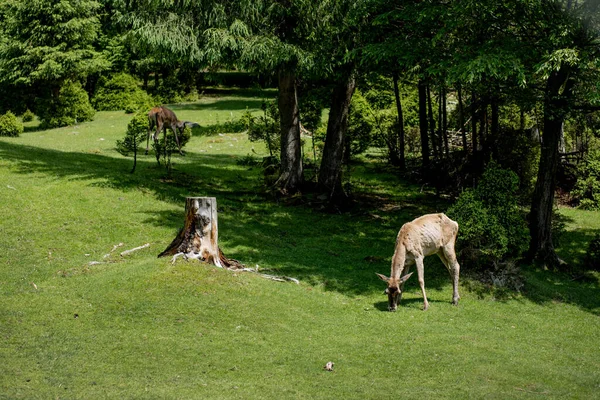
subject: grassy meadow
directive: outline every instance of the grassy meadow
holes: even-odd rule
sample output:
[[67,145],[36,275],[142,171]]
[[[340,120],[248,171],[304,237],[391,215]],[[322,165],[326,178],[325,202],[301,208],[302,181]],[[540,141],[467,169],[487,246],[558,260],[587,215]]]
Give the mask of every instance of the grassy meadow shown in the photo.
[[[0,139],[0,399],[323,399],[598,398],[600,388],[600,275],[594,273],[578,279],[524,266],[527,281],[521,294],[500,293],[463,278],[460,306],[451,306],[452,288],[444,266],[434,257],[426,261],[425,283],[431,307],[424,313],[417,279],[411,278],[397,313],[387,312],[387,299],[375,272],[387,274],[397,232],[403,223],[423,213],[445,211],[448,205],[420,187],[401,180],[372,161],[353,165],[352,180],[360,206],[344,214],[326,213],[300,199],[279,202],[265,195],[260,168],[238,162],[249,155],[258,158],[267,154],[264,144],[249,142],[243,133],[193,137],[185,148],[186,156],[173,156],[174,170],[169,179],[152,154],[139,156],[136,174],[129,174],[133,160],[116,153],[115,140],[123,138],[130,116],[120,112],[98,112],[93,122],[40,132],[32,122],[21,137]],[[272,274],[296,277],[301,284],[275,282],[251,273],[235,273],[197,262],[157,258],[182,227],[186,196],[216,196],[219,206],[219,244],[227,256]],[[180,119],[211,125],[237,117],[247,109],[258,112],[264,94],[245,93],[241,96],[206,97],[197,102],[172,106]],[[600,230],[600,213],[563,209],[568,231],[561,240],[560,256],[577,265],[593,235]],[[149,247],[122,257],[120,252],[148,243]],[[329,360],[335,363],[333,373],[322,369]]]

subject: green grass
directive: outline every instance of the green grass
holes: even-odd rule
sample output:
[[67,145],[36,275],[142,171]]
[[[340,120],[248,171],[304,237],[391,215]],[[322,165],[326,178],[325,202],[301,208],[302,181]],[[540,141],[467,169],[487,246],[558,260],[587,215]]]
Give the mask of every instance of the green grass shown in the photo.
[[[102,112],[89,124],[46,131],[29,130],[17,139],[0,138],[0,374],[0,398],[14,399],[55,398],[201,398],[335,398],[596,398],[600,387],[599,335],[600,317],[599,276],[593,273],[580,280],[532,268],[524,268],[528,280],[523,294],[500,298],[462,284],[460,307],[451,306],[452,287],[441,263],[431,258],[426,263],[426,285],[431,306],[425,313],[416,280],[410,281],[398,312],[388,313],[382,284],[373,273],[388,273],[396,232],[403,223],[425,212],[444,211],[447,204],[369,163],[354,165],[352,179],[361,205],[345,214],[325,213],[301,203],[280,204],[263,196],[261,170],[236,163],[247,154],[266,155],[264,145],[248,142],[242,133],[191,138],[184,157],[174,156],[175,168],[170,180],[151,154],[139,158],[136,174],[129,174],[133,160],[120,156],[114,148],[131,117],[119,112]],[[300,278],[300,285],[270,281],[249,273],[233,273],[199,263],[156,258],[182,226],[185,196],[216,196],[219,207],[219,242],[226,255],[271,272]],[[589,240],[600,228],[600,213],[564,209],[568,231],[559,250],[562,257],[576,264]],[[173,107],[183,120],[224,122],[231,114],[260,106],[260,97],[234,97]],[[117,253],[146,243],[151,246],[123,258]],[[106,259],[102,257],[121,241],[124,245]],[[335,362],[334,373],[322,370],[327,361]],[[90,261],[110,261],[90,266]]]

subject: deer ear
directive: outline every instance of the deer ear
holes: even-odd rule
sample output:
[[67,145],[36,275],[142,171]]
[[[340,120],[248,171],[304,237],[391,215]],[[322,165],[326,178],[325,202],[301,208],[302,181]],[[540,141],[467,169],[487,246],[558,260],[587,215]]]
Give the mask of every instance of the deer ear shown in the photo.
[[376,274],[379,278],[387,283],[388,281],[389,283],[389,278],[384,275],[377,273]]
[[407,281],[411,276],[414,272],[412,272],[408,274],[403,276],[402,278],[401,276],[400,282],[403,283]]

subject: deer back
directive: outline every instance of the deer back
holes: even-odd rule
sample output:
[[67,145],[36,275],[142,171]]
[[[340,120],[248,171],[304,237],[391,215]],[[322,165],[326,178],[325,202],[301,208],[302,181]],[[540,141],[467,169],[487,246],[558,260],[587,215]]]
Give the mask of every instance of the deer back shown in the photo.
[[147,115],[150,129],[158,125],[157,117],[161,110],[161,107],[153,107],[148,113]]
[[166,107],[163,106],[158,114],[159,121],[161,124],[165,124],[170,125],[175,124],[178,120],[174,112]]
[[416,255],[427,256],[438,252],[439,249],[455,239],[458,231],[458,224],[450,219],[443,213],[437,214],[428,214],[420,217],[404,225],[399,233],[398,239],[409,253]]

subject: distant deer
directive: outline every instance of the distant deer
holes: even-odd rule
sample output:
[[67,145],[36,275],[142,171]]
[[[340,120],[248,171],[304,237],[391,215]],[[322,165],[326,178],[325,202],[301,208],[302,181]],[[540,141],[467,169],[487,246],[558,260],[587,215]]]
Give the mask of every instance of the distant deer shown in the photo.
[[427,214],[403,225],[398,233],[391,268],[391,274],[389,278],[381,274],[376,274],[389,285],[384,293],[388,295],[388,311],[395,311],[401,298],[404,284],[412,274],[407,273],[411,264],[416,263],[418,278],[424,301],[424,310],[428,309],[429,305],[426,295],[424,284],[424,257],[434,254],[437,254],[450,273],[453,283],[453,293],[452,304],[457,305],[460,298],[458,291],[458,287],[460,266],[457,260],[454,247],[459,227],[457,223],[442,213],[437,214]]
[[[179,121],[173,111],[164,106],[152,108],[148,113],[149,126],[147,136],[147,143],[146,154],[148,154],[150,133],[155,127],[155,132],[153,136],[154,143],[158,143],[158,138],[161,131],[163,131],[165,148],[166,149],[167,138],[165,129],[170,128],[174,134],[177,145],[178,145],[179,153],[183,155],[177,132],[183,133],[185,126],[185,122]],[[159,153],[156,154],[157,160],[159,160]]]

